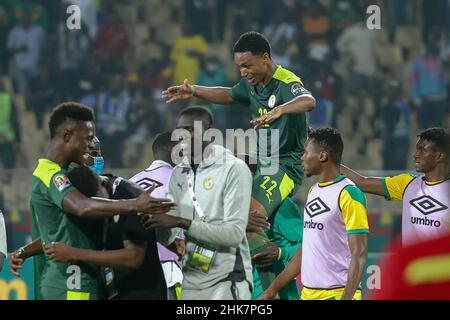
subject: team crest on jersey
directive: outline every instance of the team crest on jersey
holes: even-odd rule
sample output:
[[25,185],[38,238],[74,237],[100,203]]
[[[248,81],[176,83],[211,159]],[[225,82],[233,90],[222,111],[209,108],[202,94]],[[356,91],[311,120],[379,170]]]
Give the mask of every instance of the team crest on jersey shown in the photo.
[[59,191],[63,191],[63,190],[71,185],[70,181],[69,180],[66,175],[62,174],[59,174],[54,176],[53,181],[54,184]]
[[303,88],[299,83],[295,83],[291,86],[291,90],[292,94],[296,96],[302,93],[304,89]]
[[204,180],[203,185],[206,191],[207,190],[211,190],[214,184],[213,178],[212,177],[208,177]]
[[276,101],[276,97],[275,95],[271,95],[268,101],[268,106],[269,108],[273,108],[275,105]]

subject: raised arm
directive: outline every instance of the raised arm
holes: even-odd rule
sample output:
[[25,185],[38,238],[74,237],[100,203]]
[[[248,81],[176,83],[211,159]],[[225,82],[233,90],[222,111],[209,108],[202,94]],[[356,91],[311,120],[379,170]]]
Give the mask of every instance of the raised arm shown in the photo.
[[364,192],[386,197],[386,192],[383,186],[383,179],[378,177],[367,177],[363,176],[347,167],[341,164],[341,173],[345,174],[350,180],[351,180]]
[[171,103],[180,100],[188,99],[192,97],[197,97],[211,103],[222,104],[231,104],[235,102],[230,95],[230,88],[222,87],[208,87],[193,85],[189,84],[188,80],[185,80],[183,84],[178,86],[174,86],[169,88],[162,92],[162,97],[167,103]]

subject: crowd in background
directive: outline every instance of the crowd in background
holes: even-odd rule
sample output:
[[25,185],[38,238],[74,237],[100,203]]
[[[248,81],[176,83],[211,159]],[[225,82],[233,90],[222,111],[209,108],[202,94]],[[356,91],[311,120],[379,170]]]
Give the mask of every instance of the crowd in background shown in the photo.
[[[168,106],[161,100],[161,91],[171,85],[182,83],[186,78],[192,83],[209,86],[230,86],[239,79],[238,68],[234,65],[231,48],[241,33],[250,30],[262,32],[271,43],[274,62],[298,74],[317,99],[317,106],[309,116],[311,127],[332,126],[341,130],[346,143],[344,162],[361,169],[399,170],[408,168],[408,155],[418,129],[434,126],[449,126],[450,1],[446,0],[376,1],[325,0],[321,1],[223,0],[71,0],[59,1],[3,0],[0,5],[0,166],[7,168],[32,167],[43,149],[47,131],[46,118],[54,104],[66,100],[80,101],[95,109],[97,134],[101,140],[104,153],[110,167],[143,168],[151,161],[150,142],[154,135],[173,126],[175,116],[185,104]],[[250,114],[243,111],[235,112],[232,106],[211,105],[217,128],[249,128]],[[371,3],[381,6],[382,30],[368,30],[366,9]],[[77,4],[81,10],[81,30],[69,30],[66,25],[67,14],[66,9],[69,4]]]

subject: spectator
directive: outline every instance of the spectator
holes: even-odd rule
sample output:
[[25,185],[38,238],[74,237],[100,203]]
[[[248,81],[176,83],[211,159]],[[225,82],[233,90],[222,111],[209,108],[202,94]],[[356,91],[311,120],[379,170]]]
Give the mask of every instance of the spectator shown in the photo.
[[390,1],[386,1],[385,4],[388,17],[387,20],[388,34],[390,43],[393,43],[395,39],[396,31],[397,26],[402,25],[413,25],[417,20],[417,13],[418,5],[417,1],[409,1],[394,0]]
[[116,73],[108,76],[107,81],[108,85],[107,90],[99,95],[96,104],[96,125],[99,138],[102,142],[103,150],[106,159],[110,161],[109,165],[116,168],[123,167],[122,154],[116,150],[122,150],[122,146],[127,133],[128,123],[128,117],[131,104],[131,99],[129,94],[124,85],[124,77],[120,74]]
[[131,44],[128,32],[116,10],[113,9],[107,13],[107,19],[106,24],[99,28],[96,36],[95,47],[99,56],[99,62],[103,69],[111,69],[115,67],[123,65],[126,51],[131,45]]
[[21,141],[21,133],[19,123],[19,116],[16,108],[12,100],[11,95],[4,90],[4,84],[0,80],[0,159],[6,169],[12,169],[15,165],[16,157],[20,141]]
[[306,44],[309,58],[316,61],[323,61],[330,51],[329,35],[330,29],[330,19],[327,14],[325,8],[318,2],[314,2],[305,10],[307,10],[301,21],[303,33],[303,40]]
[[16,20],[21,21],[25,12],[29,12],[31,14],[31,18],[33,22],[41,26],[42,28],[47,29],[49,26],[49,20],[45,9],[38,1],[32,0],[15,0],[14,15]]
[[425,55],[412,61],[412,72],[410,78],[410,95],[412,100],[417,108],[418,114],[418,121],[419,127],[423,129],[435,126],[441,126],[445,117],[449,110],[447,98],[447,76],[444,64],[439,54],[439,49],[435,37],[429,36],[427,43]]
[[[61,100],[74,100],[78,98],[78,84],[81,76],[80,71],[85,63],[90,50],[90,40],[88,31],[84,22],[84,15],[81,21],[81,30],[74,31],[67,28],[65,20],[61,21],[60,22],[57,27],[57,40],[58,64],[59,74],[58,78],[60,84],[58,90],[61,94]],[[67,6],[63,2],[62,7],[64,8]]]
[[15,79],[18,93],[26,96],[29,92],[29,83],[33,77],[37,76],[38,70],[38,65],[41,53],[45,45],[45,33],[43,28],[39,25],[33,23],[32,14],[28,8],[23,10],[20,22],[20,25],[16,25],[10,32],[8,36],[7,48],[9,49],[14,59],[15,73]]
[[[371,97],[375,98],[379,97],[378,91],[377,68],[377,58],[376,54],[377,46],[377,32],[368,29],[363,21],[360,21],[344,30],[337,40],[336,46],[342,56],[348,57],[350,60],[349,94],[353,96],[358,96],[364,88],[369,93]],[[376,105],[378,105],[378,101],[376,101]]]
[[343,30],[350,26],[357,21],[358,14],[354,4],[348,0],[337,0],[339,1],[334,1],[329,11],[331,21],[332,31],[334,36],[332,37],[335,39],[340,35]]
[[288,50],[289,44],[293,41],[295,33],[295,26],[287,20],[284,7],[281,7],[276,11],[274,20],[269,25],[264,28],[263,33],[267,38],[271,44],[273,58],[276,63],[288,68],[292,65],[288,54]]
[[[75,5],[79,6],[81,11],[83,15],[82,21],[85,25],[88,34],[90,39],[94,40],[97,33],[98,28],[97,21],[97,9],[94,1],[90,0],[64,0],[65,8],[69,5]],[[84,28],[82,28],[83,33],[84,32]]]
[[[211,55],[202,60],[202,68],[198,75],[197,82],[198,85],[207,86],[226,86],[229,84],[229,80],[219,59]],[[216,104],[210,104],[210,107],[216,120],[216,127],[223,131],[226,129],[226,120],[229,114],[229,108],[224,110],[224,106]]]
[[53,77],[52,77],[49,65],[45,64],[41,64],[39,67],[39,73],[30,86],[30,95],[27,101],[27,105],[31,108],[34,113],[36,118],[37,127],[40,131],[43,127],[43,122],[46,112],[50,111],[50,107],[56,102],[56,91]]
[[6,73],[7,70],[8,56],[6,45],[8,32],[11,21],[10,17],[8,15],[8,9],[6,5],[2,3],[0,3],[0,74],[5,73]]
[[188,21],[185,26],[185,34],[176,40],[170,56],[175,65],[174,78],[173,80],[175,84],[183,83],[184,79],[188,79],[190,82],[194,82],[197,78],[199,70],[201,58],[208,50],[208,46],[202,35],[193,33],[193,25]]
[[409,151],[410,137],[410,126],[411,110],[409,104],[402,97],[401,87],[398,81],[393,80],[389,84],[387,91],[387,100],[379,111],[378,117],[381,122],[381,135],[384,141],[383,144],[383,152],[384,170],[404,170],[407,166],[407,155]]
[[334,107],[333,102],[326,98],[323,93],[324,86],[322,82],[316,80],[312,93],[316,100],[316,106],[309,114],[309,119],[311,128],[328,127],[332,126],[334,118]]

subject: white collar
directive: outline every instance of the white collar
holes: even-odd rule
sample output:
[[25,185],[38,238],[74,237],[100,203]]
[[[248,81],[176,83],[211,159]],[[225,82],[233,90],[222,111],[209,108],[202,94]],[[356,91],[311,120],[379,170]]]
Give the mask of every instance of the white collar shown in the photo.
[[151,164],[146,170],[147,171],[154,170],[161,167],[168,167],[172,169],[173,168],[171,164],[162,160],[154,160]]

